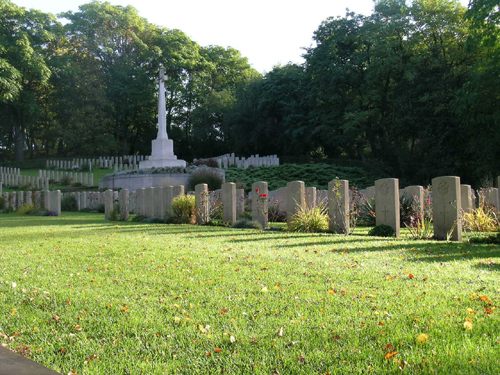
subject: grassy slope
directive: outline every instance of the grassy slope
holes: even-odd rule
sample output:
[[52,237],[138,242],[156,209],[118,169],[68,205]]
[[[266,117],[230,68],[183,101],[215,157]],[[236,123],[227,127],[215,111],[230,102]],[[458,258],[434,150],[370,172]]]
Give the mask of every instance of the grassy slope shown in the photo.
[[[243,230],[215,227],[156,225],[104,222],[103,215],[64,213],[62,217],[23,217],[13,214],[0,216],[0,341],[39,362],[64,374],[74,370],[81,374],[155,373],[212,374],[225,373],[292,374],[400,373],[399,365],[408,373],[499,373],[500,322],[499,297],[500,246],[490,245],[447,244],[442,242],[378,239],[366,236],[366,228],[351,237]],[[429,342],[418,346],[414,340],[421,334],[428,334]],[[463,329],[467,318],[472,320],[472,330]]]
[[329,181],[333,180],[336,177],[349,180],[350,185],[354,185],[361,189],[369,186],[373,186],[375,180],[384,177],[358,167],[346,167],[324,164],[304,164],[300,165],[294,164],[285,164],[285,165],[244,169],[233,168],[226,170],[226,182],[235,182],[239,181],[245,183],[250,190],[252,183],[258,181],[267,181],[269,185],[269,190],[275,190],[281,187],[286,187],[287,183],[292,181],[299,180],[304,181],[307,186],[314,186],[322,189],[326,189]]

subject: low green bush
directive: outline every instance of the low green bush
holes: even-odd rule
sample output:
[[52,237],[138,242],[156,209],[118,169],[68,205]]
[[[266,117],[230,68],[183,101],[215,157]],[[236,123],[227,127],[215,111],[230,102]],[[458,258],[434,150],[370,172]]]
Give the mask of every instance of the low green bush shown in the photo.
[[263,229],[262,225],[258,222],[245,219],[240,219],[242,220],[238,220],[230,227],[235,228],[243,228],[252,229],[263,230]]
[[78,207],[76,197],[73,195],[67,195],[62,197],[61,202],[61,211],[78,211]]
[[176,197],[172,200],[171,209],[172,213],[171,218],[172,221],[178,224],[194,224],[196,220],[196,199],[194,195],[184,195]]
[[37,210],[34,204],[29,204],[31,205],[25,204],[23,204],[19,210],[15,213],[22,215],[31,215],[36,213],[37,211]]
[[395,232],[393,228],[387,225],[383,224],[375,227],[371,229],[368,233],[369,236],[387,237],[391,237],[395,236]]
[[208,190],[216,190],[221,188],[223,182],[222,178],[217,170],[213,168],[203,167],[198,167],[191,175],[189,181],[192,190],[194,190],[196,185],[203,183],[208,184]]
[[62,186],[70,186],[72,181],[69,175],[68,174],[64,174],[59,181]]

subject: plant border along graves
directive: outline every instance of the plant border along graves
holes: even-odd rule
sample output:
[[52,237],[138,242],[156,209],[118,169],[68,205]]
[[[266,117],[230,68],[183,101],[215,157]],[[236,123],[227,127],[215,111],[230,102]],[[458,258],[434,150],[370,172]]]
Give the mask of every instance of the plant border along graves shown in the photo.
[[281,373],[286,374],[406,373],[500,373],[500,363],[497,359],[500,336],[500,245],[451,243],[424,240],[368,237],[368,228],[359,228],[351,236],[327,234],[278,232],[189,225],[157,225],[104,221],[102,214],[64,212],[62,216],[48,220],[34,216],[0,215],[0,342],[9,348],[61,373],[94,374],[140,373],[155,374]]

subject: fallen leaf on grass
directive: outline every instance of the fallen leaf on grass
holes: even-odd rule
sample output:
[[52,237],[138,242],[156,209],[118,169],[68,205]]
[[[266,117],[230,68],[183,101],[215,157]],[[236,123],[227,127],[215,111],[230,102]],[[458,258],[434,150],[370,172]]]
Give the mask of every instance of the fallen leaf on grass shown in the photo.
[[427,343],[429,339],[428,335],[426,334],[420,334],[415,340],[418,345],[423,345]]
[[396,351],[392,351],[394,352],[389,352],[385,355],[385,359],[388,360],[392,357],[396,355],[397,354],[399,353]]
[[223,350],[219,348],[215,348],[214,352],[217,353],[221,352]]
[[471,321],[468,321],[464,322],[464,328],[467,330],[472,330],[473,326],[472,322]]

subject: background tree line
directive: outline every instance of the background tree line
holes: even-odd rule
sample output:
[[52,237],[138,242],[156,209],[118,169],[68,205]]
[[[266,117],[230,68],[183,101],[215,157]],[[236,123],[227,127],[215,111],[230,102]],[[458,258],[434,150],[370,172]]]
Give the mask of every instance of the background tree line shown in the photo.
[[213,156],[228,152],[242,154],[277,154],[283,158],[354,160],[378,167],[410,183],[427,181],[433,176],[449,174],[462,176],[465,182],[476,184],[500,173],[499,26],[498,0],[472,0],[468,11],[454,0],[379,0],[369,17],[348,12],[344,17],[327,18],[312,35],[315,45],[304,52],[305,63],[277,66],[262,77],[236,49],[217,46],[201,47],[180,31],[153,25],[139,16],[133,7],[122,7],[96,1],[81,6],[79,11],[59,15],[67,21],[63,26],[53,15],[21,8],[7,0],[0,0],[0,153],[22,160],[24,148],[30,157],[45,155],[106,155],[150,152],[150,142],[156,135],[156,77],[159,65],[164,64],[167,71],[167,123],[169,136],[174,139],[176,154],[185,159]]

